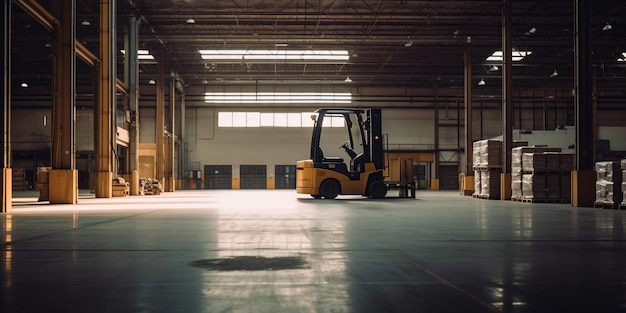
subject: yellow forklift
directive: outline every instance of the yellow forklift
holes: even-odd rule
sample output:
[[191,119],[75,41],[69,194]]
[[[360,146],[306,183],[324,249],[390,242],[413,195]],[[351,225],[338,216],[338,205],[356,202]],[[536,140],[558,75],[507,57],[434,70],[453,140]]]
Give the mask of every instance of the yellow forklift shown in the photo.
[[[384,181],[383,171],[385,166],[384,157],[381,115],[381,109],[377,108],[367,109],[341,108],[320,108],[312,116],[314,123],[310,151],[310,159],[298,161],[296,165],[296,187],[297,193],[310,195],[317,199],[323,198],[333,199],[340,195],[361,195],[374,198],[384,198],[387,193],[387,187]],[[324,154],[340,148],[348,155],[346,161],[341,157],[332,157]],[[337,149],[337,141],[338,137],[342,143]],[[327,142],[334,142],[334,147]]]

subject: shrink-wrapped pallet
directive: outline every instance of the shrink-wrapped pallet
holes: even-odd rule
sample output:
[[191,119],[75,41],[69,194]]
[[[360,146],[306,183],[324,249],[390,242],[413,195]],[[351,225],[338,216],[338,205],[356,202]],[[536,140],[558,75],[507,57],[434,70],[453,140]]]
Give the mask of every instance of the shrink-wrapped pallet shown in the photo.
[[524,153],[522,159],[522,169],[525,171],[538,171],[546,169],[546,154],[542,153]]
[[474,171],[474,191],[473,196],[480,196],[482,193],[481,176],[481,172],[479,171]]
[[623,202],[623,194],[622,189],[623,175],[621,165],[621,163],[616,161],[608,161],[604,162],[598,162],[595,164],[595,168],[597,176],[596,185],[596,198],[595,203],[601,205],[609,205],[613,207]]
[[523,174],[520,173],[516,174],[512,174],[512,183],[511,187],[512,191],[512,195],[511,193],[512,198],[522,198],[523,194],[522,189],[522,175]]
[[495,140],[487,140],[482,144],[481,151],[481,164],[488,167],[497,167],[501,166],[501,162],[502,142]]
[[491,199],[498,199],[500,196],[500,169],[492,169],[480,171],[481,175],[481,196]]
[[531,174],[523,174],[522,190],[523,194],[523,198],[532,199],[547,199],[546,188],[546,180],[547,182],[546,174],[542,173],[535,173]]
[[473,159],[472,157],[473,166],[480,166],[481,159],[480,158],[481,149],[482,144],[484,141],[480,140],[482,141],[477,141],[473,142],[472,147],[473,147],[472,154]]

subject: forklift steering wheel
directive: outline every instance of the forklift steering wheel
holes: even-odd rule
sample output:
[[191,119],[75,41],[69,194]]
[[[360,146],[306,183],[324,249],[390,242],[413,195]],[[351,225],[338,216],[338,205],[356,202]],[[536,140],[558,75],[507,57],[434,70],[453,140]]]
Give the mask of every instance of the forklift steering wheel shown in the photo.
[[350,158],[354,158],[358,155],[357,154],[349,145],[349,143],[351,142],[347,141],[346,142],[339,147],[339,148],[343,148],[345,151],[350,157]]

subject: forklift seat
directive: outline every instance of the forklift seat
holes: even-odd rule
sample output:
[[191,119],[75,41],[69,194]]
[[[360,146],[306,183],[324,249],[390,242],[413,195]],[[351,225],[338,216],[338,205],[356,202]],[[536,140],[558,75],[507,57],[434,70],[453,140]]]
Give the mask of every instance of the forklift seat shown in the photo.
[[321,159],[322,163],[342,163],[345,161],[340,157],[325,157],[321,148],[317,146],[316,151],[316,158],[314,159]]

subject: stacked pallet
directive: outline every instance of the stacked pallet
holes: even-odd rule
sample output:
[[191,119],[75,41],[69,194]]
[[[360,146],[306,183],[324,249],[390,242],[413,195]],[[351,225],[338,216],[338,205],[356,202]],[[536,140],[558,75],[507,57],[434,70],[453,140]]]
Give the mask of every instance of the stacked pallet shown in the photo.
[[622,187],[623,179],[622,164],[618,161],[607,161],[603,162],[596,162],[595,169],[597,175],[596,186],[596,193],[595,206],[597,207],[617,209],[619,205],[623,202],[623,196]]
[[112,196],[115,197],[124,197],[129,195],[129,183],[125,181],[122,177],[116,177],[112,179]]
[[[475,187],[473,196],[477,198],[490,199],[500,199],[500,178],[502,170],[502,141],[496,140],[481,140],[473,143],[473,160]],[[515,147],[528,145],[527,141],[514,141],[513,146]]]
[[535,146],[533,147],[522,147],[514,148],[512,152],[512,200],[516,201],[539,202],[569,202],[571,198],[571,172],[574,168],[574,154],[562,153],[560,148],[551,148],[544,146]]
[[24,191],[27,189],[27,185],[26,174],[24,168],[13,168],[12,171],[12,190],[15,191]]
[[481,140],[473,143],[473,159],[474,171],[475,187],[473,196],[477,198],[490,199],[500,199],[500,184],[501,160],[502,142],[497,140]]
[[36,187],[40,194],[38,200],[39,201],[49,201],[49,178],[48,173],[51,168],[49,167],[38,167],[37,170],[37,182]]
[[158,195],[162,192],[162,188],[161,184],[158,180],[150,178],[141,178],[140,181],[140,194],[145,195]]

